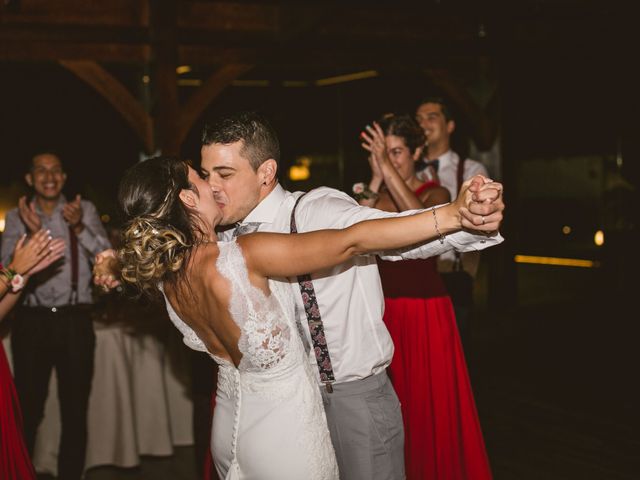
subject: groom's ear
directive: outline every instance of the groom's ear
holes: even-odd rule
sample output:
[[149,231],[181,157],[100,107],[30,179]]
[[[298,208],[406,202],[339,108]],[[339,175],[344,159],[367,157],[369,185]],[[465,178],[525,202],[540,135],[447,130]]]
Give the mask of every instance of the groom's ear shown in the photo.
[[179,194],[180,199],[185,206],[191,208],[195,208],[197,201],[197,197],[193,191],[186,189],[182,189]]
[[262,184],[267,186],[272,184],[276,178],[277,170],[277,162],[273,159],[268,159],[259,166],[257,172],[258,175]]

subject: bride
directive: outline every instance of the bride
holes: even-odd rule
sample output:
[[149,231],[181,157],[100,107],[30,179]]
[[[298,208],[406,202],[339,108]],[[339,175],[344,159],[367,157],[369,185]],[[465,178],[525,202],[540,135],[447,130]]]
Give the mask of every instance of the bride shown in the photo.
[[[265,480],[338,479],[338,471],[315,375],[306,359],[305,347],[298,333],[290,288],[282,282],[269,282],[269,277],[289,277],[321,270],[343,262],[352,256],[397,248],[437,238],[461,229],[461,218],[472,195],[468,189],[471,181],[465,182],[455,203],[411,216],[365,221],[342,230],[326,230],[296,235],[261,233],[245,235],[227,243],[217,242],[214,230],[222,215],[207,180],[182,160],[159,157],[138,164],[128,170],[120,185],[119,200],[128,222],[123,234],[123,245],[118,254],[124,280],[146,293],[164,295],[169,316],[191,348],[208,353],[219,365],[217,396],[212,432],[212,453],[219,477],[226,480],[255,479]],[[472,181],[484,183],[484,177],[477,177]]]

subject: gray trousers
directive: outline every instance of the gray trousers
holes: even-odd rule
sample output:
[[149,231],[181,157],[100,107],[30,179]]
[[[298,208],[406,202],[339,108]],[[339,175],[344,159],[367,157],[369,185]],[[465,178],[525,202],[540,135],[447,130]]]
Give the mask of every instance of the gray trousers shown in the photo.
[[333,385],[333,393],[328,393],[323,386],[321,391],[332,441],[337,457],[341,480],[405,480],[404,459],[404,432],[399,400],[385,372],[364,379]]

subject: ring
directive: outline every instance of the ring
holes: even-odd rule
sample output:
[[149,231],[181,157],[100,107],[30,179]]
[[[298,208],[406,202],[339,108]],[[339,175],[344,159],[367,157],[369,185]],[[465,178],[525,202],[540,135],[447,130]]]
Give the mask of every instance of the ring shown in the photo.
[[482,221],[482,225],[485,225],[486,221],[485,222],[485,217],[483,216],[481,216]]

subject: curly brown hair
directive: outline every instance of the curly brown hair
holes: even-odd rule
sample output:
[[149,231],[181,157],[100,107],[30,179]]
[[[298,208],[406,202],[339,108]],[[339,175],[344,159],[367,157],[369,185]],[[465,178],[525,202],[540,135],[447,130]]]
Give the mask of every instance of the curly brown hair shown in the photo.
[[419,148],[424,146],[427,139],[422,129],[411,115],[398,115],[389,113],[381,117],[378,123],[386,136],[393,135],[402,138],[412,154]]
[[403,138],[412,155],[419,148],[424,146],[426,139],[424,132],[414,118],[405,114],[385,114],[378,122],[383,131],[386,136],[392,135]]
[[120,184],[119,195],[119,202],[126,220],[122,233],[122,245],[118,252],[123,280],[148,296],[157,296],[160,282],[176,284],[180,280],[189,283],[183,271],[193,248],[198,244],[203,235],[195,212],[188,210],[178,196],[183,189],[198,191],[188,179],[188,164],[181,160],[168,157],[156,157],[139,163],[127,170]]

